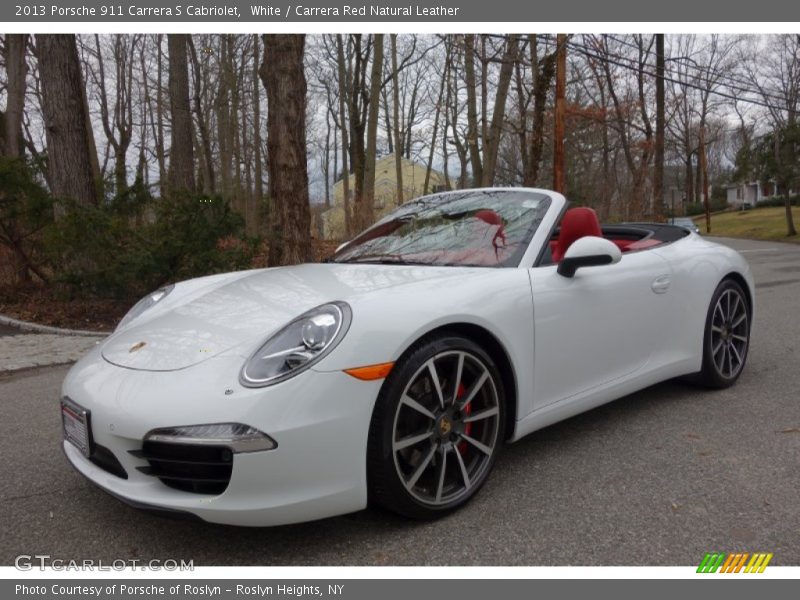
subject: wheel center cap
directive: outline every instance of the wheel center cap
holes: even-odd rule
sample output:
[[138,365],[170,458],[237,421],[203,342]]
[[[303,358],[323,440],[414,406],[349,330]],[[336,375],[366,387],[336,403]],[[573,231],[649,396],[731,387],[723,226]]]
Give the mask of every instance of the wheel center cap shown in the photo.
[[451,433],[452,429],[452,422],[447,416],[443,416],[439,421],[438,427],[440,435],[443,437],[447,436]]

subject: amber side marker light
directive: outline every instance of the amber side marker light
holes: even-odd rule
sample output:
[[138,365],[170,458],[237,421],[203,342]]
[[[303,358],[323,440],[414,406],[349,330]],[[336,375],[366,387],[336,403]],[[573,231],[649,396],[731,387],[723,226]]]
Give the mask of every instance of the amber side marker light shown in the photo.
[[394,364],[393,362],[389,362],[379,364],[353,368],[344,370],[344,372],[353,377],[360,380],[367,381],[377,380],[385,378],[390,372]]

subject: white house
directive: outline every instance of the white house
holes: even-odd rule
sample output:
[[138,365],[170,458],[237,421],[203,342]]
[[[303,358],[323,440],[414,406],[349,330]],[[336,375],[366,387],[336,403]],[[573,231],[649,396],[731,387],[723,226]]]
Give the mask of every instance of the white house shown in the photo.
[[[754,181],[749,182],[733,183],[726,186],[727,196],[727,202],[729,206],[740,208],[744,206],[754,207],[760,202],[778,197],[782,195],[775,181],[762,182]],[[788,195],[794,195],[794,191],[790,190]]]

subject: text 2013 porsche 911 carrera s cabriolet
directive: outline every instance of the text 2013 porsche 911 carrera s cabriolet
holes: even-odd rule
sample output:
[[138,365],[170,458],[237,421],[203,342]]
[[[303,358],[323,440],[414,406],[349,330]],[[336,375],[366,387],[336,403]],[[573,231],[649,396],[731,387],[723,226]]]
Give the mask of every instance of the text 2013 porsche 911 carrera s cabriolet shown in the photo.
[[439,193],[408,202],[341,247],[327,262],[214,275],[163,287],[136,303],[114,332],[70,369],[62,389],[63,449],[70,463],[96,485],[122,500],[140,508],[187,513],[210,522],[260,526],[312,520],[363,509],[369,499],[410,518],[431,518],[464,505],[485,483],[502,445],[563,419],[667,379],[688,375],[709,388],[733,385],[746,363],[753,315],[753,280],[747,262],[737,253],[680,227],[660,224],[600,225],[591,208],[571,208],[560,194],[538,189],[494,188]]

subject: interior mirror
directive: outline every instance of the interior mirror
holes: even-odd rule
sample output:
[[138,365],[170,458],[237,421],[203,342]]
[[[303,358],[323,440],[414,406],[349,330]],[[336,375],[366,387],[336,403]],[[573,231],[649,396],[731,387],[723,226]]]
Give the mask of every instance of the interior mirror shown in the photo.
[[622,257],[621,251],[616,244],[602,237],[586,236],[577,240],[568,247],[563,259],[558,263],[557,271],[560,275],[570,278],[574,276],[577,270],[582,267],[597,266],[612,264],[619,262]]

